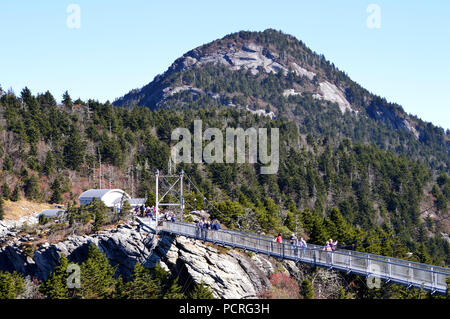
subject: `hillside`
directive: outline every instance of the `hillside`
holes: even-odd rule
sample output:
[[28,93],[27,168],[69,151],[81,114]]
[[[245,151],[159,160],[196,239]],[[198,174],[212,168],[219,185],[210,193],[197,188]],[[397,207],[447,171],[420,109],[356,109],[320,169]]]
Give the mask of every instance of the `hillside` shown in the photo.
[[175,61],[167,71],[142,88],[133,90],[115,101],[113,105],[122,106],[138,105],[156,109],[180,109],[213,106],[221,106],[242,108],[274,114],[277,118],[283,118],[294,121],[302,134],[312,133],[314,137],[326,137],[337,142],[347,137],[358,143],[372,143],[383,149],[390,150],[409,157],[426,161],[433,168],[448,171],[449,166],[450,136],[444,130],[405,112],[401,106],[374,95],[353,81],[323,56],[314,52],[303,43],[292,36],[270,29],[263,32],[238,32],[191,50]]
[[[449,155],[449,136],[443,130],[404,112],[402,108],[370,93],[352,81],[323,57],[313,52],[295,38],[273,30],[261,32],[239,32],[192,50],[174,62],[166,72],[141,89],[132,91],[112,104],[108,102],[73,100],[67,91],[59,103],[49,91],[35,94],[25,87],[19,94],[0,91],[0,183],[1,189],[0,218],[10,218],[9,207],[23,200],[45,207],[51,203],[67,206],[67,221],[60,223],[44,223],[33,229],[14,230],[27,234],[24,241],[17,239],[14,247],[4,241],[4,254],[9,258],[11,249],[21,256],[16,268],[24,268],[21,260],[33,256],[39,258],[48,245],[71,240],[71,234],[93,239],[99,231],[116,227],[125,216],[116,216],[98,203],[80,207],[77,198],[85,190],[91,188],[121,188],[134,197],[155,198],[154,173],[156,169],[167,171],[171,148],[176,142],[171,140],[171,132],[178,127],[193,129],[194,120],[202,119],[204,128],[213,127],[225,132],[226,128],[253,127],[280,128],[280,164],[277,174],[260,174],[262,164],[178,164],[201,190],[185,187],[186,216],[193,207],[205,210],[225,227],[274,235],[281,232],[287,238],[293,233],[304,237],[311,243],[323,245],[329,238],[337,239],[343,248],[445,266],[450,265],[450,225],[448,205],[450,198]],[[47,275],[55,264],[53,248],[47,257],[52,259],[51,266],[44,266]],[[5,262],[0,269],[10,271],[11,262]],[[36,265],[27,261],[27,269],[35,270]],[[204,195],[215,207],[204,202]],[[176,270],[176,258],[170,262]]]

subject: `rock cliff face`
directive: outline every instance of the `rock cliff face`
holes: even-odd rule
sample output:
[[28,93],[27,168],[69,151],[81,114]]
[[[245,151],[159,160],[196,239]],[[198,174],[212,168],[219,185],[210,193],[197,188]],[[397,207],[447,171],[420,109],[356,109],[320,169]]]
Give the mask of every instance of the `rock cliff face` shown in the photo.
[[92,243],[98,246],[108,257],[112,265],[118,265],[118,270],[124,277],[129,278],[136,262],[150,268],[154,267],[156,263],[160,263],[165,269],[180,277],[179,283],[187,290],[192,284],[203,282],[209,285],[216,298],[251,298],[256,296],[264,289],[270,287],[268,276],[279,268],[284,269],[297,279],[302,277],[302,271],[292,262],[281,262],[263,255],[248,254],[244,252],[217,246],[186,238],[166,235],[158,236],[140,231],[134,226],[128,225],[121,225],[117,229],[101,232],[97,235],[83,236],[72,236],[61,242],[51,245],[47,243],[39,247],[31,257],[22,249],[20,239],[16,239],[0,250],[0,270],[17,271],[41,280],[46,279],[51,272],[59,264],[59,256],[62,252],[73,262],[81,262],[86,258],[88,245]]

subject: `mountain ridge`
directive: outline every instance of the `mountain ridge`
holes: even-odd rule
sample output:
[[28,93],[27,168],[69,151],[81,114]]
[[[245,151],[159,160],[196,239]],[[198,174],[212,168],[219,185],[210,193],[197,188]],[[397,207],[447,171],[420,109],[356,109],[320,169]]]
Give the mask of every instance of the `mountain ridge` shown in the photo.
[[[450,137],[439,127],[423,121],[416,116],[406,113],[400,105],[387,102],[385,98],[373,94],[352,80],[324,57],[312,51],[301,41],[292,36],[271,29],[260,32],[243,31],[231,34],[193,49],[174,61],[168,69],[140,89],[136,89],[115,100],[113,104],[117,106],[146,106],[152,109],[169,108],[189,108],[196,101],[201,101],[201,106],[212,105],[228,107],[238,107],[268,114],[272,112],[277,117],[284,117],[303,127],[306,115],[313,118],[317,110],[305,111],[304,104],[312,105],[317,109],[321,108],[326,111],[337,106],[341,114],[334,114],[343,117],[347,111],[354,117],[352,130],[358,121],[370,121],[368,125],[379,124],[386,129],[385,135],[395,131],[400,135],[391,140],[408,140],[394,145],[392,149],[406,148],[406,155],[414,155],[408,149],[408,143],[415,141],[423,148],[433,139],[440,153],[440,157],[432,166],[448,169],[449,165],[448,156],[450,152]],[[374,142],[370,133],[364,131],[366,142]],[[337,128],[337,133],[355,140],[351,135]],[[426,152],[422,158],[429,158],[431,152]],[[378,141],[377,146],[384,148],[383,142]]]

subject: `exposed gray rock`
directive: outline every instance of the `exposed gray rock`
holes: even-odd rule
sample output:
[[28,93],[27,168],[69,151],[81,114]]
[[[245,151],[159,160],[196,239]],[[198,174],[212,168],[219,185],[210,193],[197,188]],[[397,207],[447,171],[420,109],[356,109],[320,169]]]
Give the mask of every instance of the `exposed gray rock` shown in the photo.
[[20,217],[18,220],[4,220],[0,221],[0,242],[4,241],[5,240],[9,237],[13,237],[17,234],[17,229],[21,228],[25,223],[29,225],[33,225],[38,223],[38,220],[37,215],[40,213],[34,212],[32,214],[25,216]]
[[41,279],[46,279],[59,263],[60,253],[66,255],[70,261],[80,263],[86,259],[89,244],[95,244],[104,252],[109,259],[111,264],[118,266],[118,270],[125,278],[129,278],[137,261],[150,269],[158,263],[164,268],[180,278],[179,282],[185,291],[193,287],[193,284],[203,282],[211,287],[215,298],[248,298],[257,297],[259,293],[270,286],[268,276],[281,268],[288,272],[294,277],[301,280],[303,276],[303,269],[299,268],[294,262],[280,261],[264,255],[252,254],[204,243],[197,240],[167,235],[158,236],[141,231],[126,224],[113,230],[103,231],[96,235],[70,236],[65,240],[55,244],[44,244],[35,251],[32,258],[26,255],[22,250],[18,241],[0,249],[0,270],[15,271]]

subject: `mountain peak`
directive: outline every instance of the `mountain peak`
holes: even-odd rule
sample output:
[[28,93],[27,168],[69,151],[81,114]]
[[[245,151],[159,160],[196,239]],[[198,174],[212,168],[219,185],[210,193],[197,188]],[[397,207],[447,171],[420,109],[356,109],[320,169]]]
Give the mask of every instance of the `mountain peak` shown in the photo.
[[[404,112],[401,106],[371,93],[352,80],[323,56],[312,51],[304,43],[293,36],[271,29],[260,32],[239,31],[193,49],[174,61],[167,71],[155,77],[153,81],[140,89],[131,91],[113,103],[117,106],[146,106],[152,109],[169,108],[182,109],[208,107],[234,107],[248,110],[254,113],[286,118],[296,123],[298,127],[309,127],[321,117],[323,121],[314,128],[320,134],[336,135],[366,142],[375,141],[381,147],[388,145],[395,145],[401,149],[410,149],[413,142],[428,144],[430,139],[438,142],[442,156],[450,152],[450,144],[444,132]],[[353,129],[341,131],[348,121],[352,121]],[[372,131],[384,132],[375,138]],[[360,132],[359,126],[364,126],[364,133]],[[390,131],[396,131],[395,135],[390,136]],[[330,127],[331,120],[334,124]]]
[[[176,73],[183,72],[195,68],[205,67],[210,64],[225,67],[232,71],[239,71],[250,72],[254,77],[260,73],[269,74],[282,74],[287,77],[290,72],[300,78],[304,77],[307,83],[302,87],[286,88],[283,92],[283,96],[300,95],[304,93],[311,93],[314,98],[326,100],[338,104],[341,112],[350,111],[356,111],[347,100],[343,90],[331,81],[327,80],[319,66],[325,62],[323,58],[315,54],[300,41],[294,37],[272,29],[268,29],[262,32],[256,32],[242,31],[230,34],[223,38],[198,47],[188,52],[174,62],[164,74],[156,76],[154,81],[137,91],[133,90],[123,97],[115,101],[115,105],[145,105],[155,109],[162,104],[167,98],[184,91],[188,91],[195,95],[203,93],[209,94],[200,88],[196,88],[182,83],[177,86],[171,86],[164,82]],[[215,96],[214,92],[210,92],[209,96]]]

